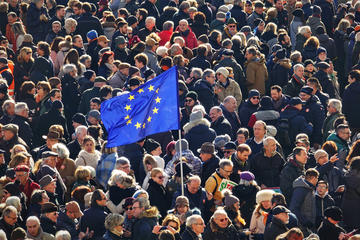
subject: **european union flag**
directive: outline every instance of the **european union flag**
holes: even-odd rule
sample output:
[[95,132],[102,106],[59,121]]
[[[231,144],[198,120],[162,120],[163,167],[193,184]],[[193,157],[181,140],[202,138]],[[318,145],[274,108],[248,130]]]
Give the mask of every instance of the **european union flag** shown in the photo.
[[178,88],[178,76],[176,67],[173,67],[129,93],[109,99],[101,104],[101,117],[108,134],[108,140],[107,147],[113,147],[133,143],[149,135],[170,130],[176,130],[180,128],[179,117]]

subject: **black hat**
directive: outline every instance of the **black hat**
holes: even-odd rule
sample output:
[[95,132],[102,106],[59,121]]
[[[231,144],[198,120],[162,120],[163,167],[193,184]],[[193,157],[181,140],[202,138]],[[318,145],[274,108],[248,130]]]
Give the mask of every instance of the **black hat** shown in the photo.
[[84,77],[90,80],[90,78],[96,73],[92,70],[86,70],[84,73]]
[[304,67],[305,67],[310,64],[314,65],[314,62],[310,59],[308,59],[304,61]]
[[235,143],[230,141],[230,142],[225,143],[224,148],[224,150],[236,150],[237,148]]
[[126,198],[124,204],[122,206],[123,209],[125,209],[129,206],[132,206],[135,199],[136,198],[131,197],[127,197],[129,198]]
[[206,142],[201,145],[201,148],[197,149],[198,154],[199,153],[212,154],[216,154],[215,148],[214,144],[209,142]]
[[263,8],[264,6],[264,4],[260,1],[256,1],[254,5],[255,8]]
[[25,230],[23,228],[19,227],[15,228],[11,233],[11,235],[10,240],[26,239],[26,235],[27,235]]
[[53,212],[57,212],[58,210],[57,206],[53,203],[52,202],[48,202],[43,204],[42,203],[41,209],[41,213],[43,214]]
[[85,115],[84,115],[81,113],[76,113],[72,118],[72,122],[75,122],[85,126],[87,126],[86,118]]
[[320,69],[327,69],[331,66],[326,62],[323,61],[318,63],[317,64],[316,66]]
[[97,76],[94,81],[95,82],[103,82],[107,83],[107,81],[104,77],[100,76]]
[[237,24],[236,20],[234,19],[236,18],[230,18],[227,22],[227,24]]
[[58,100],[55,100],[52,104],[52,108],[55,109],[59,109],[57,110],[64,108],[64,106],[62,102]]
[[316,5],[314,5],[313,8],[313,14],[321,14],[322,11],[320,7]]
[[281,213],[290,213],[290,212],[286,207],[282,206],[277,206],[272,209],[272,213],[273,215],[277,215]]
[[282,48],[283,49],[279,49],[276,53],[276,58],[279,59],[284,59],[286,56],[286,50]]
[[318,34],[324,34],[325,32],[325,30],[323,26],[318,26],[315,31],[317,35]]
[[42,153],[41,158],[45,158],[53,156],[56,157],[59,155],[55,152],[50,151],[46,151]]
[[209,43],[209,39],[208,39],[207,35],[203,34],[199,36],[198,40],[202,42],[203,43]]
[[[190,174],[191,173],[191,169],[190,165],[184,162],[183,163],[183,175],[184,177]],[[176,172],[175,176],[177,177],[181,177],[181,170],[180,165],[181,167],[180,163],[181,165],[180,161],[175,167],[175,172]]]
[[195,92],[193,91],[191,91],[187,93],[186,96],[187,97],[191,98],[196,102],[198,99],[198,94]]
[[150,153],[156,149],[161,146],[158,142],[152,139],[147,139],[149,140],[145,141],[144,146],[145,150],[149,153]]
[[2,57],[0,57],[0,63],[4,64],[8,64],[8,60],[6,58]]
[[304,14],[303,10],[300,8],[298,8],[293,11],[293,15],[297,17],[302,17]]
[[19,182],[17,181],[13,182],[11,182],[6,184],[4,187],[5,190],[9,192],[11,196],[20,196],[21,194],[21,192],[19,188]]
[[129,86],[135,86],[140,85],[140,80],[137,78],[131,78],[128,82]]
[[279,44],[274,44],[271,49],[272,54],[273,53],[275,53],[279,50],[282,49],[282,46]]
[[50,184],[52,182],[56,182],[56,179],[52,178],[51,176],[47,174],[48,175],[43,176],[39,181],[39,184],[41,188],[43,188]]
[[11,179],[15,179],[15,177],[16,177],[14,168],[7,168],[5,174],[5,176]]
[[234,52],[234,51],[230,49],[226,49],[222,51],[222,55],[227,56],[233,56]]
[[290,105],[293,106],[300,104],[303,104],[303,101],[298,97],[293,97],[289,102]]
[[129,75],[130,77],[137,72],[141,71],[136,67],[134,66],[130,66],[129,69]]
[[324,215],[325,217],[329,217],[336,221],[341,221],[343,218],[343,214],[342,210],[338,207],[334,206],[330,207],[329,206],[326,210],[325,208]]
[[307,93],[305,94],[312,95],[313,90],[314,89],[309,86],[305,86],[301,88],[300,92]]
[[261,97],[260,96],[260,92],[259,91],[255,89],[251,89],[249,92],[248,97],[249,99],[255,96]]
[[2,82],[1,84],[0,82],[0,93],[7,94],[8,90],[8,86],[6,82]]
[[263,111],[264,110],[272,110],[273,108],[273,103],[271,97],[267,96],[263,96],[260,101],[260,105]]
[[128,17],[127,22],[129,26],[130,26],[136,23],[138,20],[136,16],[131,15],[131,16]]

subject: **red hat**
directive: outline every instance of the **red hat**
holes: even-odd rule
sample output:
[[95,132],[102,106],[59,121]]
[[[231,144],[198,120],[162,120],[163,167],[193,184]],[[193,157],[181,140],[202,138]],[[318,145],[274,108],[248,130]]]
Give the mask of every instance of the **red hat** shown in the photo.
[[30,170],[28,166],[24,165],[19,165],[13,170],[16,172],[29,172]]
[[108,0],[100,0],[98,3],[98,5],[108,5]]

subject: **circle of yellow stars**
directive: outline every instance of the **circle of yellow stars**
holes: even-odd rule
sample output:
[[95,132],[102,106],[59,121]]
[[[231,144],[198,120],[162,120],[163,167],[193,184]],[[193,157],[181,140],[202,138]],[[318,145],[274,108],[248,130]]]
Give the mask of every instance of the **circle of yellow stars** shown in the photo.
[[[146,122],[142,123],[137,122],[133,125],[138,129],[145,128],[146,124],[147,121],[148,125],[152,120],[152,117],[150,116],[147,117]],[[135,99],[135,96],[130,94],[128,98],[128,99],[130,102],[130,104],[125,104],[127,105],[123,108],[127,111],[125,112],[129,112],[132,108],[131,107],[131,101]],[[147,88],[149,92],[155,91],[158,95],[159,89],[158,87],[156,90],[155,90],[153,85],[151,85]],[[128,114],[124,119],[127,120],[126,123],[126,125],[132,124],[132,120]],[[157,108],[156,106],[152,109],[152,113],[154,114],[158,114],[159,108]],[[161,102],[162,99],[158,96],[155,99],[155,103],[157,104]],[[144,93],[144,88],[140,88],[137,92],[140,94]]]

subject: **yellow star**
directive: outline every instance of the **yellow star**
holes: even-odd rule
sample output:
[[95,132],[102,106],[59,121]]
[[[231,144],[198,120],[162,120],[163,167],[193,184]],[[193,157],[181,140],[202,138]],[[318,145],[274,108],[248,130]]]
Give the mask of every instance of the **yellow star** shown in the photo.
[[150,115],[147,119],[148,122],[151,122],[152,117],[151,119]]
[[147,89],[151,92],[152,91],[154,91],[154,86],[150,85],[151,86]]
[[159,91],[159,87],[156,91],[157,94]]
[[158,111],[159,109],[155,107],[153,110],[153,114],[158,113]]
[[161,99],[161,98],[158,97],[155,99],[156,103],[160,103]]
[[129,119],[126,123],[127,125],[131,124],[131,119]]
[[125,118],[125,120],[129,119],[130,118],[128,114]]
[[143,93],[145,91],[143,89],[139,89],[138,92],[139,93]]
[[125,110],[126,108],[126,112],[127,111],[131,110],[131,105],[126,105]]
[[145,128],[145,123],[143,123],[143,128]]
[[135,124],[136,129],[141,128],[141,125],[138,121],[137,124]]
[[134,100],[134,96],[132,95],[130,95],[128,99],[131,101],[132,100]]

